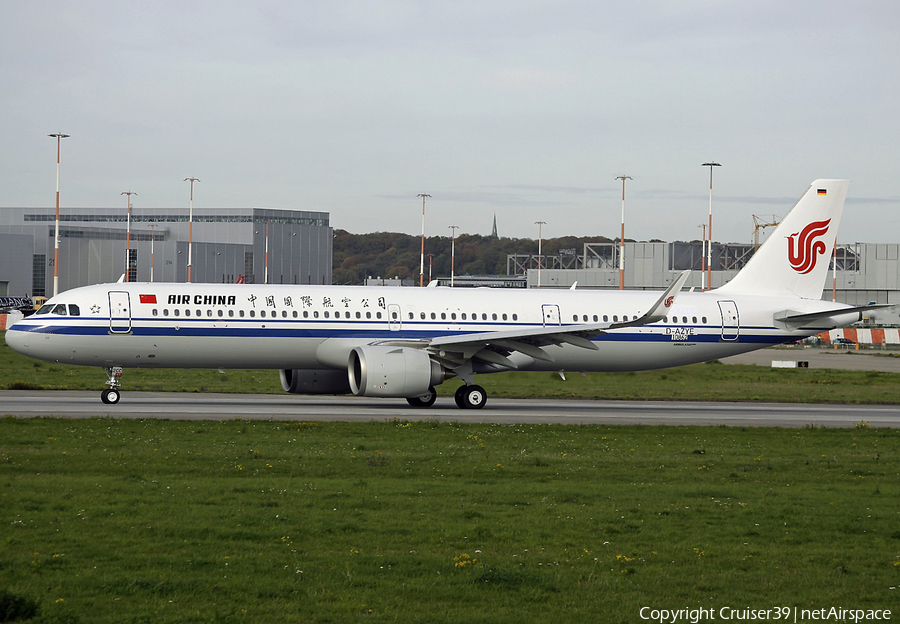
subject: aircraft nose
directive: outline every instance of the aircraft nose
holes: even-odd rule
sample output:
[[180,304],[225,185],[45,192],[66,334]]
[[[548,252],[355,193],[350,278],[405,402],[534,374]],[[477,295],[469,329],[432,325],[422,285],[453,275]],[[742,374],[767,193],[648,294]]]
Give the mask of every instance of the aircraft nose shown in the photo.
[[28,332],[14,329],[16,328],[16,324],[11,325],[13,326],[8,327],[5,333],[5,339],[8,346],[16,352],[27,355],[28,353]]

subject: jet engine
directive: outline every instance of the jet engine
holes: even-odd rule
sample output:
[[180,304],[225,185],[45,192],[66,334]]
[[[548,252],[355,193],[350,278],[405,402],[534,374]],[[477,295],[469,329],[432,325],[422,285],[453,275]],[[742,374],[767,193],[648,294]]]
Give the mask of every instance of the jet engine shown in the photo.
[[347,372],[342,370],[288,369],[281,369],[279,373],[282,386],[286,392],[298,394],[349,394],[351,390],[348,380]]
[[405,398],[422,395],[428,392],[431,387],[440,384],[451,375],[439,364],[431,359],[426,351],[404,347],[373,346],[367,345],[356,347],[351,351],[349,361],[349,381],[352,392],[359,396],[367,396]]

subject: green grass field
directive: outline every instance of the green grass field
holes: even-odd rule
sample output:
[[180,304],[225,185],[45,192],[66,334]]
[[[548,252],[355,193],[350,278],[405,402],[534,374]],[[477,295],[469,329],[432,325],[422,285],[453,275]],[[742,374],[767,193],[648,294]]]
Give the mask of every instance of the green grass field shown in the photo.
[[234,622],[637,622],[639,608],[897,607],[900,582],[900,436],[897,430],[652,427],[467,425],[429,422],[309,423],[16,419],[0,419],[0,609],[18,599],[39,609],[33,622],[103,623]]
[[[492,397],[525,398],[537,397],[587,399],[802,402],[900,404],[900,374],[892,373],[822,369],[774,369],[767,367],[721,364],[714,362],[661,370],[630,373],[568,373],[566,382],[554,373],[519,372],[476,376],[477,383],[482,385]],[[122,392],[137,391],[226,392],[245,393],[283,393],[276,370],[228,370],[223,373],[213,370],[183,369],[126,369],[122,381]],[[71,366],[37,361],[15,353],[0,339],[0,389],[74,390],[103,390],[107,376],[99,368]],[[437,388],[440,395],[451,396],[461,382],[451,380]]]

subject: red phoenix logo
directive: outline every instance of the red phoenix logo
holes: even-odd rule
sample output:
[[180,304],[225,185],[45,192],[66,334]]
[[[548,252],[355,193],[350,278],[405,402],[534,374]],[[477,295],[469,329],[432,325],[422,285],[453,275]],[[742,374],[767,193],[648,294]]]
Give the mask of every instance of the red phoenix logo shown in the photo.
[[671,307],[675,297],[674,296],[670,296],[666,298],[664,302],[664,306],[667,308]]
[[792,234],[788,238],[788,258],[792,268],[800,274],[806,274],[812,271],[815,267],[819,256],[826,251],[827,247],[825,243],[819,239],[827,232],[831,219],[825,221],[813,222],[807,225],[801,232]]

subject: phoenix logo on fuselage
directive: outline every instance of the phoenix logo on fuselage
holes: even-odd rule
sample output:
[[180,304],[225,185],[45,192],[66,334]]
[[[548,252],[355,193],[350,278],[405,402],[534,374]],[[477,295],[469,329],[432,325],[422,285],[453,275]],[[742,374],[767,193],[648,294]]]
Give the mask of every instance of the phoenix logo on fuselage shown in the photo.
[[815,268],[819,256],[827,250],[826,244],[819,239],[827,232],[831,219],[824,221],[813,222],[807,225],[803,230],[788,237],[788,257],[791,267],[800,274],[807,274]]

